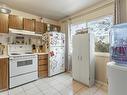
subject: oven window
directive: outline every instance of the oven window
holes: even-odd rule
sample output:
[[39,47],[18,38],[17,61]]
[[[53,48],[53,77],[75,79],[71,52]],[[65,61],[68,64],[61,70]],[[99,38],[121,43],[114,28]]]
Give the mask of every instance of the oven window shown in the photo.
[[26,60],[24,61],[18,61],[17,63],[17,67],[23,66],[32,65],[32,60]]

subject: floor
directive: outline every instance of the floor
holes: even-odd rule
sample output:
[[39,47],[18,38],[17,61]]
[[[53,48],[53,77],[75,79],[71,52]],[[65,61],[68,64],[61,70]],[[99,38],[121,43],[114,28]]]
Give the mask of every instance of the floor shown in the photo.
[[9,91],[1,92],[0,91],[0,95],[108,95],[107,92],[107,88],[102,86],[103,85],[97,85],[90,88],[87,87],[75,81],[73,81],[71,75],[67,73],[65,73],[49,78],[45,78],[29,83],[16,88],[10,89]]

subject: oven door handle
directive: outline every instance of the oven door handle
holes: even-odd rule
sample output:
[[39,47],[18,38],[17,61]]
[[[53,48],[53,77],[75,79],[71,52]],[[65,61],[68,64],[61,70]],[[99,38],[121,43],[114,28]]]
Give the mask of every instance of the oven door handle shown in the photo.
[[15,60],[12,58],[8,59],[11,60]]

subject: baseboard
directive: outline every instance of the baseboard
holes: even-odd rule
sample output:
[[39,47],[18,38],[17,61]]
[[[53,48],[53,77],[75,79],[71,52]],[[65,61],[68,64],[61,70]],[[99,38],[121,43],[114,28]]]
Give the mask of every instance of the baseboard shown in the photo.
[[104,82],[96,80],[95,81],[95,85],[99,84],[100,85],[107,88],[108,86],[108,84]]

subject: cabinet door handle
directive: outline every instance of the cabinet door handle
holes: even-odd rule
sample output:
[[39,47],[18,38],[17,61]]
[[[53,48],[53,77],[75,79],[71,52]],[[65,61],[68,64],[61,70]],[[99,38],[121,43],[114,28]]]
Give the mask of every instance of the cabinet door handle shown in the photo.
[[79,61],[79,57],[78,55],[78,59]]
[[82,62],[82,55],[80,59]]

